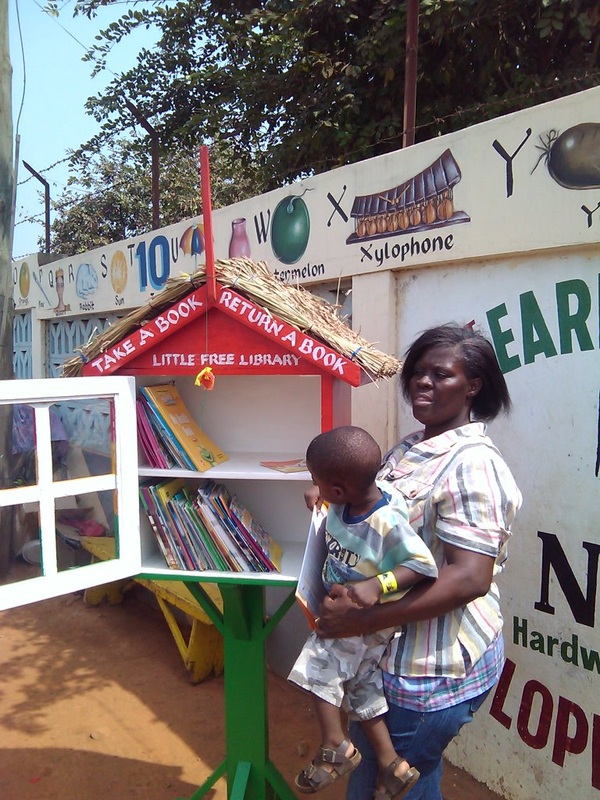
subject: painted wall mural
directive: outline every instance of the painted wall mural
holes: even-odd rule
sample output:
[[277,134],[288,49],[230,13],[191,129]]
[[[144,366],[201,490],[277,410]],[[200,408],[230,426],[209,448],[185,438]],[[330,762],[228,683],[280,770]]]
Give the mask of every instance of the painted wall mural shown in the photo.
[[566,130],[562,134],[555,130],[551,130],[545,137],[545,142],[540,148],[550,176],[561,186],[568,189],[589,189],[600,188],[600,123],[582,123]]
[[271,222],[271,232],[270,239],[273,252],[277,259],[283,263],[289,265],[298,262],[304,253],[308,244],[310,235],[310,215],[306,204],[301,195],[293,195],[280,201],[275,209]]
[[[516,253],[523,249],[538,250],[596,241],[600,198],[593,195],[600,187],[600,90],[593,89],[380,157],[311,177],[291,186],[212,212],[216,257],[246,256],[266,262],[283,281],[304,284],[321,283],[368,272]],[[72,258],[40,266],[34,256],[14,265],[14,293],[16,309],[35,307],[40,317],[127,309],[140,306],[164,286],[169,277],[194,271],[203,261],[205,245],[202,219],[196,218]],[[60,268],[64,275],[63,304],[56,297],[56,273]]]
[[350,244],[359,240],[364,241],[415,231],[427,230],[461,222],[469,222],[470,218],[464,211],[455,211],[453,199],[453,189],[461,178],[460,169],[449,148],[427,168],[396,187],[373,194],[355,198],[352,207],[351,216],[355,221],[355,230],[345,242]]

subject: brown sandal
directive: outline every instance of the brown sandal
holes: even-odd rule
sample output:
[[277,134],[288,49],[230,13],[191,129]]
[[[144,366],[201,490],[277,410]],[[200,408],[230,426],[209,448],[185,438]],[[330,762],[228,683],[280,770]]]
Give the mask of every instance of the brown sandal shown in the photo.
[[373,800],[396,800],[406,794],[416,783],[420,777],[420,773],[415,767],[410,767],[400,776],[395,775],[395,770],[402,759],[396,759],[387,767],[379,772],[377,780],[377,788],[374,793]]
[[355,747],[352,756],[345,755],[352,745],[348,740],[344,740],[336,749],[320,748],[311,764],[304,769],[296,776],[295,785],[300,792],[307,793],[315,793],[327,787],[339,778],[352,772],[359,764],[361,760],[361,754]]

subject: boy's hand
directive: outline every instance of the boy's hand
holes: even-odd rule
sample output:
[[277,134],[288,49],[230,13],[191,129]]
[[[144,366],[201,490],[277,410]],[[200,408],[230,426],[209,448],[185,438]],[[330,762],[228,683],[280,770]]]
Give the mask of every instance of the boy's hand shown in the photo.
[[346,586],[349,597],[355,604],[363,608],[369,608],[377,603],[382,593],[382,587],[380,582],[377,577],[375,577],[353,584],[347,584]]
[[312,511],[315,506],[319,509],[322,504],[322,500],[319,495],[319,490],[317,486],[311,485],[304,493],[304,499],[308,510]]

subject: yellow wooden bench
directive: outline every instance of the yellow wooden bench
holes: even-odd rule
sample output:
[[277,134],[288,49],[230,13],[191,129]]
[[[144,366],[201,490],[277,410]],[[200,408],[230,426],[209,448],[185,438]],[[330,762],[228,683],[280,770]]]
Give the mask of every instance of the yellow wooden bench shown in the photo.
[[[139,577],[129,579],[91,588],[85,591],[84,600],[89,605],[98,605],[106,600],[113,605],[123,601],[123,593],[131,582],[141,585],[154,594],[170,629],[192,683],[198,683],[213,675],[217,676],[223,673],[223,643],[221,634],[217,631],[210,619],[197,602],[184,582],[171,580],[151,580]],[[81,537],[81,544],[95,559],[108,560],[115,557],[114,539],[109,537]],[[222,599],[218,587],[213,584],[203,584],[203,588],[218,608],[222,611]],[[191,629],[188,634],[182,628],[174,610],[175,608],[191,619]]]

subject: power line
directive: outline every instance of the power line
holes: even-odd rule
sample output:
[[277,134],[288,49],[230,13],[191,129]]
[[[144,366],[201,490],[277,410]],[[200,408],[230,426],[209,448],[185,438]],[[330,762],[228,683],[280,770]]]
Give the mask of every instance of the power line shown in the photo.
[[23,81],[20,105],[15,128],[15,139],[18,139],[19,131],[19,126],[25,98],[27,78],[26,71],[26,64],[22,31],[20,13],[19,0],[15,0],[15,7],[21,54],[23,75]]
[[[514,104],[543,95],[549,91],[567,85],[571,86],[579,80],[597,79],[600,72],[590,72],[578,77],[572,77],[562,82],[557,82],[554,86],[530,90],[520,95],[512,95],[508,98],[499,98],[491,102],[481,103],[449,113],[440,117],[435,117],[426,123],[416,126],[417,131],[428,127],[479,112]],[[515,0],[492,10],[488,10],[477,17],[471,17],[446,28],[443,32],[446,36],[451,33],[475,24],[484,18],[489,19],[490,14],[499,18],[510,6],[522,6],[521,0]],[[83,201],[87,195],[92,198],[98,195],[98,191],[92,191],[54,206],[59,211],[77,202]],[[311,161],[310,165],[306,165],[298,171],[311,171],[322,166],[331,165],[331,159],[326,158],[319,161]],[[345,162],[350,157],[359,156],[372,150],[372,146],[366,145],[348,152],[343,155]],[[48,14],[64,31],[88,53],[90,49],[60,23],[55,16]],[[388,144],[399,141],[400,133],[379,139],[377,144]],[[39,172],[44,173],[61,164],[67,162],[71,156],[67,156],[55,162]],[[433,36],[419,43],[419,47],[434,45],[437,37]],[[34,221],[43,215],[39,214],[30,216],[14,224]],[[130,5],[132,0],[123,0],[119,2],[113,2],[112,5]],[[19,186],[29,182],[31,176],[18,183]],[[35,0],[35,4],[45,13],[49,13]],[[61,7],[61,11],[72,1],[66,0]],[[117,77],[108,67],[104,67],[112,76]]]
[[[441,117],[436,117],[426,123],[416,126],[416,130],[427,128],[433,124],[437,124],[468,115],[473,115],[480,111],[515,103],[515,101],[530,99],[546,93],[552,88],[560,88],[564,85],[571,85],[577,81],[600,78],[600,70],[579,76],[571,77],[562,82],[558,82],[554,87],[546,87],[530,90],[526,93],[508,98],[500,98],[488,103],[482,103],[453,112]],[[100,189],[87,192],[54,205],[53,211],[61,211],[76,203],[81,202],[87,198],[93,199],[100,196],[104,190]],[[299,172],[305,172],[310,169],[322,165],[327,165],[332,162],[328,159],[324,159],[320,161],[312,161],[310,165],[299,168]],[[368,152],[372,149],[368,144],[366,146],[349,151],[344,154],[345,158]],[[20,220],[14,225],[41,220],[43,215],[39,213]],[[379,138],[378,143],[391,143],[400,141],[401,131],[400,135]],[[126,183],[116,181],[112,184],[112,188],[118,188]],[[47,171],[60,162],[56,162],[41,173]]]

